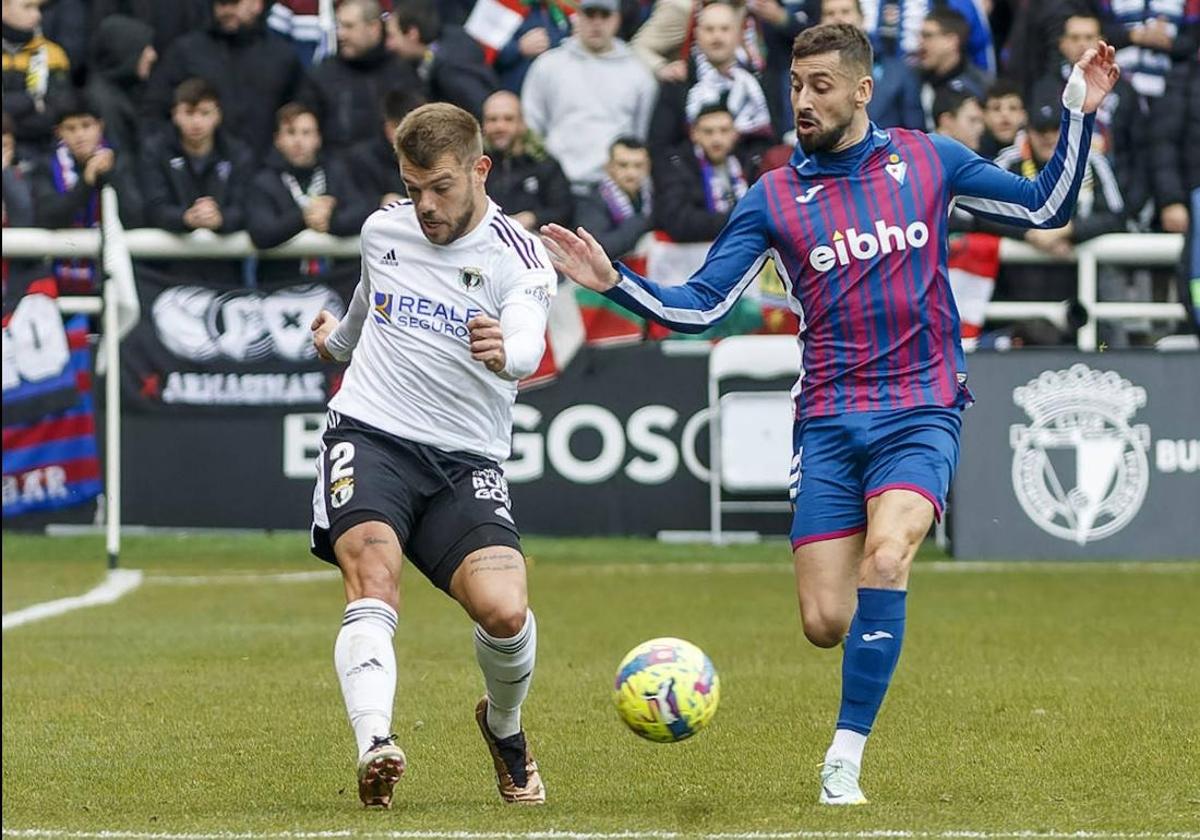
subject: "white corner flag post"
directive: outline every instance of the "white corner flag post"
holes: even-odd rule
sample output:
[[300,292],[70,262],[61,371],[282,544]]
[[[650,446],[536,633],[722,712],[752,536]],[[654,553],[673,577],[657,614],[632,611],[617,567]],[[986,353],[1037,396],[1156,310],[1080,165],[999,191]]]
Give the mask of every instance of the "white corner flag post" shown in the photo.
[[117,196],[113,187],[105,185],[101,191],[101,260],[103,283],[102,345],[95,369],[105,376],[105,476],[106,549],[108,568],[115,569],[118,564],[120,548],[121,503],[121,463],[120,340],[136,323],[140,315],[140,308],[134,281],[131,257],[120,220]]

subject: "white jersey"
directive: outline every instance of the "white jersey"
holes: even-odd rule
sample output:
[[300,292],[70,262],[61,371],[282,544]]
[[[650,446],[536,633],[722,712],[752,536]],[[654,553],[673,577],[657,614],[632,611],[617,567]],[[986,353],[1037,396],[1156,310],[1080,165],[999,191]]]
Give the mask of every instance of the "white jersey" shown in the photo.
[[478,227],[446,246],[431,244],[421,231],[413,203],[402,201],[385,206],[368,217],[361,232],[362,274],[346,319],[329,338],[330,353],[341,358],[354,349],[340,389],[328,404],[333,410],[400,437],[450,451],[467,451],[502,462],[510,455],[513,405],[518,388],[515,379],[492,372],[471,357],[467,322],[479,313],[503,320],[506,309],[529,325],[531,316],[542,336],[557,276],[541,241],[504,215],[492,201]]

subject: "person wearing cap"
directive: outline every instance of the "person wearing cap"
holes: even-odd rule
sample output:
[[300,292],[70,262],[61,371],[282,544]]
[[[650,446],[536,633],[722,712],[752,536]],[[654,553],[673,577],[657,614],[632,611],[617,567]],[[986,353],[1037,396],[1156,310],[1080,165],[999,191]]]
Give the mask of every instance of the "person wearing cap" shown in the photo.
[[[1093,151],[1088,156],[1077,202],[1070,220],[1065,226],[1047,230],[1002,229],[1006,236],[1023,240],[1051,256],[1066,257],[1072,254],[1075,245],[1106,233],[1125,230],[1125,206],[1119,185],[1109,161]],[[1029,104],[1027,129],[1016,144],[1002,151],[995,160],[998,167],[1034,180],[1053,156],[1058,143],[1062,118],[1060,85],[1045,81],[1034,88]],[[1075,299],[1077,292],[1077,273],[1074,264],[1049,264],[1009,266],[1002,268],[997,284],[997,299],[1022,301]]]
[[544,139],[547,150],[561,165],[576,192],[582,192],[603,177],[609,146],[616,137],[624,135],[645,139],[658,92],[653,76],[616,34],[620,24],[617,0],[582,0],[578,13],[573,17],[574,35],[537,58],[529,70],[522,91],[522,106],[528,127]]

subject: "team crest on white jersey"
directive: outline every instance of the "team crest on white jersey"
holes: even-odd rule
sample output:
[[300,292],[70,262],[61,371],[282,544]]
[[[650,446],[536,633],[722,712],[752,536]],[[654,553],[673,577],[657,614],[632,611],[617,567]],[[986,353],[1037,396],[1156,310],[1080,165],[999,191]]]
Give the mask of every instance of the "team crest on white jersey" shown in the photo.
[[459,280],[466,291],[473,291],[481,287],[484,280],[483,270],[480,267],[463,267],[460,271]]
[[888,162],[885,166],[885,170],[899,185],[903,186],[906,180],[907,172],[907,163],[901,160],[899,156],[893,153],[889,155]]
[[[1138,513],[1148,491],[1150,430],[1148,424],[1129,425],[1137,409],[1146,406],[1146,391],[1112,371],[1100,372],[1078,363],[1067,370],[1047,371],[1014,391],[1013,401],[1027,412],[1032,424],[1010,426],[1010,443],[1014,450],[1012,478],[1015,495],[1026,514],[1043,531],[1081,546],[1111,536],[1126,526]],[[1074,451],[1074,485],[1064,484],[1050,453],[1064,450]]]

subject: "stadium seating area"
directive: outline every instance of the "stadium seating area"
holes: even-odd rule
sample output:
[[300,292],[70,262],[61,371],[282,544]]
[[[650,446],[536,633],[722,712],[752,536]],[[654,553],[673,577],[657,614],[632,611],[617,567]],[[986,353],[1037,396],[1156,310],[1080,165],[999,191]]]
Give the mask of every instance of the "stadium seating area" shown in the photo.
[[[493,166],[488,192],[530,230],[547,222],[584,224],[615,254],[666,272],[689,266],[721,227],[734,203],[761,172],[785,163],[793,136],[787,77],[793,37],[818,21],[848,22],[866,29],[876,49],[874,122],[946,133],[1014,172],[1034,177],[1057,130],[1059,92],[1070,64],[1101,37],[1118,47],[1124,79],[1101,109],[1091,171],[1071,226],[1054,232],[979,231],[964,219],[952,245],[951,268],[999,301],[1072,300],[1076,295],[1073,265],[1007,265],[998,258],[997,235],[1018,238],[1051,257],[1065,257],[1086,240],[1116,231],[1186,233],[1194,221],[1191,194],[1200,183],[1200,5],[1192,0],[1167,17],[1146,1],[1112,7],[1101,0],[1050,0],[1044,3],[958,0],[656,0],[340,0],[216,0],[146,3],[105,0],[4,0],[4,226],[60,228],[96,226],[99,183],[117,187],[124,225],[172,231],[248,232],[256,248],[270,248],[305,230],[353,236],[370,211],[404,192],[387,138],[406,112],[424,101],[452,101],[480,117]],[[181,277],[203,273],[205,282],[271,286],[333,271],[336,262],[316,256],[299,262],[213,260],[176,267]],[[1100,300],[1143,301],[1175,299],[1171,272],[1103,268],[1097,281]],[[777,279],[765,274],[753,302],[722,333],[793,330]],[[997,331],[973,323],[974,339],[1011,344],[1071,344],[1078,318],[1028,321]],[[580,301],[590,339],[655,337],[639,323],[618,323],[584,294]],[[60,294],[93,292],[97,275],[88,260],[54,261]],[[1141,344],[1162,335],[1163,323],[1105,324],[1101,337],[1110,347]]]

